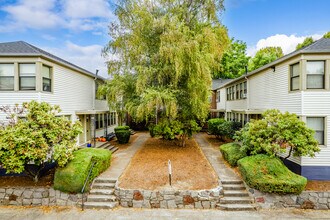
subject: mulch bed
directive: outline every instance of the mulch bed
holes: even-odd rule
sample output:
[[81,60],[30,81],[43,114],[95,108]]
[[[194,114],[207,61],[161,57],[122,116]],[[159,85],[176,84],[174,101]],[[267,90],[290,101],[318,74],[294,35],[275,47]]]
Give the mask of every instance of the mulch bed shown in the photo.
[[[330,191],[330,181],[324,181],[308,180],[305,190],[310,191]],[[221,141],[218,139],[213,135],[209,135],[206,133],[203,134],[203,135],[206,140],[214,147],[219,149],[219,146],[228,142],[225,142]],[[237,167],[233,168],[232,168],[236,174],[237,173],[239,176],[240,174]],[[229,168],[230,166],[229,164],[225,162],[225,163]]]
[[172,141],[168,141],[156,138],[149,138],[144,145],[134,156],[120,179],[120,187],[127,189],[140,189],[157,190],[169,188],[168,171],[168,160],[171,160],[172,168],[172,188],[183,190],[192,190],[211,189],[218,186],[218,179],[216,174],[197,144],[193,139],[188,140],[185,147],[178,146],[178,142]]
[[53,184],[55,169],[50,169],[45,175],[41,177],[37,183],[34,182],[31,177],[25,176],[0,176],[0,187],[51,187]]

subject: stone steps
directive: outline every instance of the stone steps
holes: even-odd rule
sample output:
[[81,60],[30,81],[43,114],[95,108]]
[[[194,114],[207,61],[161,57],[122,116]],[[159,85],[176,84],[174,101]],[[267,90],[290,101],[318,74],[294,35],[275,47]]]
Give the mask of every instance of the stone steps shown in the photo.
[[257,207],[256,206],[255,204],[218,204],[217,207],[222,210],[235,211],[255,211]]
[[116,207],[119,203],[117,201],[115,202],[88,202],[84,203],[84,207],[88,209],[112,209]]
[[105,143],[97,147],[98,148],[107,149],[111,151],[112,153],[112,154],[116,152],[119,148],[115,146],[111,145],[111,143],[109,142],[105,142]]
[[218,209],[232,211],[247,211],[256,210],[257,208],[256,204],[254,203],[254,199],[250,197],[243,183],[243,181],[239,180],[224,180],[223,179],[222,184],[224,191],[224,197],[220,199],[220,203],[216,205]]
[[94,181],[92,185],[90,193],[87,198],[87,200],[85,204],[85,208],[93,209],[112,209],[120,204],[119,203],[116,197],[114,194],[114,188],[117,180],[106,178],[99,177],[94,180]]

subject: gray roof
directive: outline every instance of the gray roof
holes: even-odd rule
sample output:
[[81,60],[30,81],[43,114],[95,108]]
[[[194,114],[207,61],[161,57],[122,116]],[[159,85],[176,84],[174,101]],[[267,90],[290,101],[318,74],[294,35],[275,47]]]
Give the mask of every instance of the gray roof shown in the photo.
[[221,88],[226,86],[232,83],[240,80],[244,78],[258,73],[266,69],[276,65],[289,59],[293,57],[301,54],[316,53],[330,53],[330,38],[322,38],[307,46],[288,54],[274,61],[246,74],[231,81],[227,83],[221,84]]
[[213,79],[212,82],[212,90],[215,90],[221,87],[225,84],[228,83],[234,79]]
[[[50,59],[51,60],[59,63],[74,69],[87,75],[94,77],[96,77],[96,75],[93,73],[78,66],[58,57],[52,54],[32,45],[23,41],[15,41],[17,42],[12,42],[0,43],[0,57],[11,56],[38,56]],[[98,78],[104,80],[104,78],[103,77],[97,76],[97,79]]]

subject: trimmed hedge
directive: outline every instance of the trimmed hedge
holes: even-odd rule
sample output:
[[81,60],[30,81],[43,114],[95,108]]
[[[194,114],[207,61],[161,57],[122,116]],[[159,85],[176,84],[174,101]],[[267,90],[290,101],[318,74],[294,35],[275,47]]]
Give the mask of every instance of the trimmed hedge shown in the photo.
[[54,182],[54,189],[66,192],[76,193],[81,192],[82,189],[93,161],[96,162],[92,170],[92,172],[87,185],[85,191],[89,191],[89,186],[92,181],[96,177],[102,172],[106,170],[110,166],[111,158],[111,152],[105,149],[86,148],[74,151],[74,159],[67,164],[65,168],[57,168],[55,173]]
[[262,154],[258,154],[258,155],[246,157],[238,161],[238,166],[241,173],[246,183],[252,188],[265,192],[283,194],[300,194],[304,190],[307,183],[307,179],[290,171],[283,163],[280,159],[276,157],[272,157]]
[[125,144],[129,142],[130,136],[131,134],[129,130],[117,130],[115,133],[118,141],[120,145],[121,144]]
[[240,150],[241,146],[239,144],[235,143],[228,143],[220,146],[220,150],[225,160],[232,166],[237,166],[237,161],[247,156],[245,152],[243,152]]
[[114,128],[114,130],[115,132],[123,130],[127,130],[127,131],[131,128],[128,126],[118,126]]

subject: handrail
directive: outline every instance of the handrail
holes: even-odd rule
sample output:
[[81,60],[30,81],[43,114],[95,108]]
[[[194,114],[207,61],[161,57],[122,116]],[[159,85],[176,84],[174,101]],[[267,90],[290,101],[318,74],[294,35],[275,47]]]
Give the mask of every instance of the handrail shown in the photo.
[[84,211],[84,191],[90,176],[93,168],[96,162],[94,161],[92,164],[91,169],[90,167],[89,172],[87,178],[86,177],[84,185],[81,191],[82,195],[82,203],[81,208],[82,206],[82,211]]

